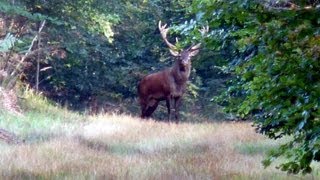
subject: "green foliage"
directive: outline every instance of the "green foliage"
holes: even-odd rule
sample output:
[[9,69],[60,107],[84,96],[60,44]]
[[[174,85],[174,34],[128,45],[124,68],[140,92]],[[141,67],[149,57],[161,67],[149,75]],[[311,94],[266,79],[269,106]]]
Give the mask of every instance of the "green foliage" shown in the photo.
[[48,20],[53,23],[56,24],[63,24],[63,21],[58,20],[57,18],[53,18],[40,13],[32,13],[27,9],[23,6],[13,4],[7,1],[2,1],[4,2],[0,2],[0,12],[4,13],[8,16],[18,16],[26,18],[29,20],[34,21]]
[[230,81],[228,90],[219,98],[220,102],[227,106],[227,111],[232,112],[242,118],[253,118],[258,131],[274,139],[289,135],[293,140],[270,154],[269,158],[263,164],[267,166],[276,158],[285,157],[288,161],[280,165],[279,169],[292,173],[307,173],[311,171],[310,163],[314,160],[319,161],[319,137],[320,98],[319,54],[320,42],[319,19],[320,15],[317,2],[297,1],[292,1],[293,7],[285,2],[274,3],[270,2],[248,1],[243,0],[239,1],[194,1],[193,8],[199,18],[199,23],[208,22],[212,31],[208,47],[213,50],[229,50],[230,55],[225,57],[231,60],[229,71],[234,74],[234,78]]
[[0,52],[7,52],[13,47],[16,40],[16,38],[11,34],[9,32],[3,40],[0,40]]

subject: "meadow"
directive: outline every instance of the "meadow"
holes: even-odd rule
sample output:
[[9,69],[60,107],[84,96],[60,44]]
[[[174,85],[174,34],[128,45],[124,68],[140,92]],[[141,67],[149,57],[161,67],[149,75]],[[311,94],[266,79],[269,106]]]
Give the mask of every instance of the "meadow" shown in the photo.
[[256,133],[250,122],[220,122],[214,121],[199,123],[183,122],[179,124],[151,120],[143,120],[132,115],[116,114],[82,115],[51,105],[40,97],[30,95],[22,106],[24,112],[20,114],[13,114],[5,111],[0,112],[0,127],[14,133],[25,142],[18,144],[10,144],[0,141],[0,179],[320,179],[318,164],[314,164],[314,172],[309,175],[289,175],[276,169],[274,165],[266,169],[262,166],[261,162],[268,151],[279,146],[281,142],[270,140],[261,135]]

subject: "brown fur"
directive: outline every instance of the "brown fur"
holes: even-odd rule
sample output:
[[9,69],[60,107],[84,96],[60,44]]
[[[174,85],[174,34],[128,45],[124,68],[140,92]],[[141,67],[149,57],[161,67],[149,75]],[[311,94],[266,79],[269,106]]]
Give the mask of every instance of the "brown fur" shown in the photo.
[[191,67],[191,57],[198,53],[198,49],[187,48],[189,49],[183,51],[179,54],[177,59],[172,67],[166,69],[146,76],[141,80],[138,86],[138,90],[139,100],[141,108],[141,118],[146,118],[150,117],[157,107],[159,103],[159,101],[166,100],[166,102],[168,113],[168,120],[172,119],[171,118],[171,107],[173,106],[175,110],[175,118],[177,123],[179,118],[178,110],[182,97],[186,89],[187,82],[190,75]]

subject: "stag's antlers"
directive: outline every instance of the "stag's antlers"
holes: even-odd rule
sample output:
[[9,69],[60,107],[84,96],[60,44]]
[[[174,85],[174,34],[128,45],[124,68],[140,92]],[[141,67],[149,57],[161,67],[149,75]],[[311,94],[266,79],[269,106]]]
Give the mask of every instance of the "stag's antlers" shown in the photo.
[[170,49],[175,50],[177,49],[177,47],[169,42],[167,38],[167,35],[169,28],[165,28],[167,27],[167,24],[164,24],[162,27],[161,22],[160,20],[158,26],[162,37],[166,44],[168,45]]
[[[160,20],[158,25],[160,32],[163,39],[170,49],[171,50],[174,52],[177,51],[177,47],[168,41],[167,36],[167,34],[169,30],[170,29],[165,27],[167,27],[167,24],[161,25],[161,21]],[[209,29],[209,26],[203,26],[199,31],[201,34],[203,36],[208,33]],[[201,43],[197,43],[199,44],[193,45],[189,48],[187,49],[193,51],[194,51],[199,49],[201,45]],[[178,42],[178,40],[176,37],[176,42]],[[176,54],[175,52],[174,54]]]

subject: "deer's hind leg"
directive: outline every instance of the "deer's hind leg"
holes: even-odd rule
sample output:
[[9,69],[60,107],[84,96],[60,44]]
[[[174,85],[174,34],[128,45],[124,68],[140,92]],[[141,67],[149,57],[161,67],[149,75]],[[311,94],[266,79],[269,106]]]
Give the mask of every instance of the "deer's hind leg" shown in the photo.
[[171,118],[171,99],[169,96],[166,100],[166,104],[168,113],[168,117],[167,121],[170,122]]
[[145,113],[146,117],[150,117],[152,114],[156,109],[158,107],[159,101],[158,101],[154,99],[152,100],[148,103],[147,109],[146,107]]
[[141,118],[144,118],[142,119],[146,118],[146,112],[147,106],[145,104],[141,104]]
[[144,118],[148,117],[146,115],[147,106],[147,102],[142,98],[140,98],[139,101],[141,108],[141,116],[140,117],[144,119]]

